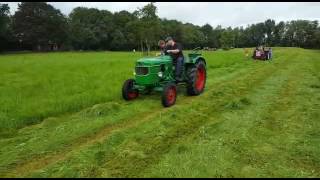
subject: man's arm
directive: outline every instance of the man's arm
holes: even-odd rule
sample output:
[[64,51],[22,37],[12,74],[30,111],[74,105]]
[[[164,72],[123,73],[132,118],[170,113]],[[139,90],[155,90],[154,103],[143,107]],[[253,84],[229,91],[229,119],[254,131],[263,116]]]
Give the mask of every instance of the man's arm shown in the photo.
[[182,49],[181,45],[179,44],[177,44],[177,49],[171,50],[167,50],[168,53],[172,53],[175,54],[179,53]]
[[180,52],[180,50],[178,49],[174,49],[176,50],[167,50],[168,53],[171,53],[176,54]]

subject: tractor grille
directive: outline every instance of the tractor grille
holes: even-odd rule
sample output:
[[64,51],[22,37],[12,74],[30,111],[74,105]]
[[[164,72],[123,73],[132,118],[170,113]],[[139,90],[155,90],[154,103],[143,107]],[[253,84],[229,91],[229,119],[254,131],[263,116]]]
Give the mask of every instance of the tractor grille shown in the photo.
[[148,68],[146,67],[136,67],[136,74],[139,75],[144,75],[148,74]]

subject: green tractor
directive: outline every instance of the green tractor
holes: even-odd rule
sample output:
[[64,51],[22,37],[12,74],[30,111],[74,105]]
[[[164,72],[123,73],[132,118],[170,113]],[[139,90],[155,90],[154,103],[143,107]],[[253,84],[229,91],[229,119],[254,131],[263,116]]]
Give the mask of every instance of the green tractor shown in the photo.
[[141,94],[148,94],[153,91],[157,91],[162,93],[162,103],[164,107],[169,107],[175,104],[177,95],[177,84],[185,84],[186,86],[187,94],[192,96],[201,94],[204,90],[206,82],[206,62],[202,55],[196,50],[199,48],[196,48],[184,58],[183,79],[182,81],[176,82],[174,74],[175,68],[171,56],[167,55],[163,55],[156,57],[148,57],[137,60],[134,74],[135,78],[126,80],[123,85],[122,90],[122,95],[124,99],[128,101],[137,98],[141,92]]

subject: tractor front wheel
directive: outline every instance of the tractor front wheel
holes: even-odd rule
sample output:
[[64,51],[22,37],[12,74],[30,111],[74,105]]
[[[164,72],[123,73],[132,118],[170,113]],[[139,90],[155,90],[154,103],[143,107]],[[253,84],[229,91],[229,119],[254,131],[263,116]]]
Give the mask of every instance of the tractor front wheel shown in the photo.
[[162,103],[164,107],[169,107],[175,104],[177,93],[177,89],[176,84],[173,83],[169,83],[165,85],[163,89],[162,96]]
[[133,89],[133,86],[135,82],[135,80],[131,79],[129,79],[125,81],[122,88],[122,95],[124,99],[128,101],[131,100],[132,100],[138,97],[139,93],[139,91],[135,89]]

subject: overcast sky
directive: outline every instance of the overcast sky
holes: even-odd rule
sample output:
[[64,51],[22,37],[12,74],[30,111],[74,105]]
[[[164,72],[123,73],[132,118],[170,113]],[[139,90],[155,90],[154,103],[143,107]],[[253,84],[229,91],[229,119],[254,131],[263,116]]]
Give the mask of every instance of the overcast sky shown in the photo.
[[[301,19],[310,20],[316,20],[320,21],[320,2],[241,2],[156,2],[155,4],[158,9],[157,13],[160,18],[176,19],[185,23],[188,22],[198,25],[203,25],[207,23],[213,26],[221,25],[224,27],[230,26],[234,27],[239,26],[245,26],[254,23],[262,22],[269,18],[276,20],[275,22]],[[61,10],[61,12],[67,15],[72,11],[72,9],[79,6],[96,8],[101,9],[105,9],[114,12],[124,10],[131,12],[146,5],[149,2],[50,2],[48,3]],[[12,14],[15,12],[18,6],[18,2],[8,2]]]

